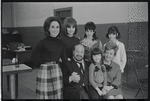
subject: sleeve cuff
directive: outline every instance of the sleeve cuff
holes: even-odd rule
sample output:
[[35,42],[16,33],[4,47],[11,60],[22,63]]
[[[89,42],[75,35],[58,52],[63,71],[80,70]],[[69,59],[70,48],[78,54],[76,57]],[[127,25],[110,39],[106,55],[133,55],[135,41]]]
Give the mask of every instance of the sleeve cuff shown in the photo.
[[72,79],[71,80],[71,76],[69,76],[69,83],[71,83]]

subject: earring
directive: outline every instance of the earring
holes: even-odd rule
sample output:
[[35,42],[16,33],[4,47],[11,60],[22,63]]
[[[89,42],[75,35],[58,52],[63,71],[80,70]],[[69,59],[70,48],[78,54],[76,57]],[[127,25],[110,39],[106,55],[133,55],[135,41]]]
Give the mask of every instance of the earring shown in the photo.
[[118,38],[118,33],[116,35]]

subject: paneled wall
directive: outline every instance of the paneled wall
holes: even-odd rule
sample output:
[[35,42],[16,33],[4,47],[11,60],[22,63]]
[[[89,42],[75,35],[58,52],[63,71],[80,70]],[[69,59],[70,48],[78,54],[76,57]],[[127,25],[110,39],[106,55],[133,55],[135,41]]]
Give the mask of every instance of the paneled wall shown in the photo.
[[[121,34],[121,38],[119,40],[125,44],[126,51],[127,50],[137,50],[148,51],[148,22],[136,22],[132,23],[123,23],[105,24],[96,24],[96,31],[97,37],[101,40],[103,44],[107,42],[109,40],[106,38],[106,34],[109,27],[113,25],[117,26]],[[40,27],[18,27],[12,28],[18,30],[19,33],[22,34],[23,40],[24,43],[33,47],[35,47],[35,44],[40,40],[45,37],[44,31],[42,26],[38,26]],[[77,37],[82,39],[85,33],[84,29],[84,25],[78,25],[78,30]]]
[[128,23],[128,36],[129,34],[128,45],[129,45],[128,48],[130,50],[140,50],[148,52],[148,23],[146,22],[139,22],[135,23]]

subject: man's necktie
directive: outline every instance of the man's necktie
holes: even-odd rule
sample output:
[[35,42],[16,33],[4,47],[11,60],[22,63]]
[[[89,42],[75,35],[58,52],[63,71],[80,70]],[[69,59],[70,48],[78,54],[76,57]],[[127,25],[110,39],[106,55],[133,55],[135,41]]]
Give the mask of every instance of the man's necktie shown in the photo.
[[84,71],[82,63],[78,63],[80,64],[80,69],[83,74],[84,74]]

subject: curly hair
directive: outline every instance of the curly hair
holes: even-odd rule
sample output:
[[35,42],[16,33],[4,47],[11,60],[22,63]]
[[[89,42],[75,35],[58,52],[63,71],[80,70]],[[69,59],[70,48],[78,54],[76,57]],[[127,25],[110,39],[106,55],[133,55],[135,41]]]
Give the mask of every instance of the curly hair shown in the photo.
[[106,50],[110,50],[113,49],[114,51],[114,53],[115,57],[118,50],[118,45],[115,43],[111,41],[110,41],[105,44],[105,48],[104,52],[105,54]]
[[59,37],[62,30],[62,22],[60,18],[58,17],[48,17],[45,21],[43,27],[46,37],[49,36],[50,36],[49,28],[52,21],[57,21],[59,23],[60,27],[60,31],[58,35],[56,36]]

